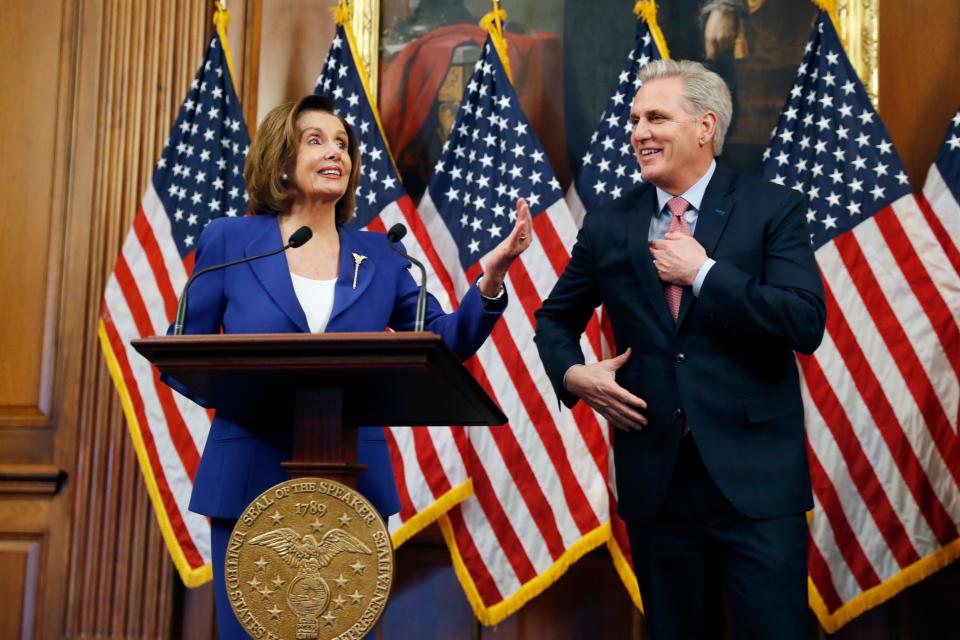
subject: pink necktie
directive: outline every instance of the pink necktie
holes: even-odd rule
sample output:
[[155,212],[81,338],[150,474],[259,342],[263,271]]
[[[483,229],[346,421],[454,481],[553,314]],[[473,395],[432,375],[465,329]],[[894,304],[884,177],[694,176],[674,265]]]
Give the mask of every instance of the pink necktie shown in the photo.
[[[691,230],[683,215],[689,207],[689,203],[682,197],[674,197],[667,202],[667,206],[671,213],[672,217],[666,233],[675,232],[691,235]],[[679,285],[667,284],[664,289],[665,298],[674,321],[676,321],[678,317],[683,288]]]

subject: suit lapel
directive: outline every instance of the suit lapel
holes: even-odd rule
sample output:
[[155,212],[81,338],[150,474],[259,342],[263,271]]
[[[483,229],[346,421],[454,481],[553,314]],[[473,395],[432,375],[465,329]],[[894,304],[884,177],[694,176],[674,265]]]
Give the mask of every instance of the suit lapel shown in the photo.
[[[248,263],[260,283],[277,305],[302,332],[309,332],[307,320],[294,291],[290,271],[284,252]],[[283,245],[279,227],[274,217],[270,215],[269,220],[264,220],[263,228],[245,248],[245,256],[249,257],[275,250]]]
[[[734,176],[733,172],[724,165],[718,161],[716,169],[705,193],[699,212],[695,230],[694,237],[704,248],[708,257],[714,253],[721,236],[727,224],[733,213],[733,200],[732,195]],[[683,292],[676,327],[681,326],[686,314],[691,306],[693,301],[692,287],[685,287]]]
[[[358,246],[356,232],[351,229],[341,225],[338,229],[340,240],[340,253],[338,277],[335,287],[334,304],[328,324],[328,332],[333,327],[335,322],[354,304],[358,301],[363,293],[373,281],[376,270],[376,265],[369,255],[365,255],[363,248]],[[354,287],[354,277],[356,273],[356,287]]]
[[628,227],[628,249],[633,267],[642,286],[644,297],[650,302],[655,314],[667,329],[673,330],[674,323],[665,300],[662,284],[653,266],[648,241],[651,218],[657,211],[657,202],[656,191],[651,184],[634,201],[635,210],[630,212]]

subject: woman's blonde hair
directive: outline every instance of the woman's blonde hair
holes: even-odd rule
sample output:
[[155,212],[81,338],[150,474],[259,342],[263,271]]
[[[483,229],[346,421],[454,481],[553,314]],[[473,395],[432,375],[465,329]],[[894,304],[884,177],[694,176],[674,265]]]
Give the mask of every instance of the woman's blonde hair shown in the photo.
[[359,148],[351,127],[333,108],[333,102],[325,96],[311,94],[298,101],[281,104],[270,111],[260,124],[247,156],[244,172],[251,210],[258,214],[288,212],[296,195],[293,180],[283,178],[293,171],[301,132],[296,122],[301,114],[308,111],[321,111],[337,116],[346,130],[348,139],[348,151],[352,164],[352,168],[346,191],[335,206],[337,224],[344,224],[352,217],[355,209],[355,195],[360,175],[360,159]]

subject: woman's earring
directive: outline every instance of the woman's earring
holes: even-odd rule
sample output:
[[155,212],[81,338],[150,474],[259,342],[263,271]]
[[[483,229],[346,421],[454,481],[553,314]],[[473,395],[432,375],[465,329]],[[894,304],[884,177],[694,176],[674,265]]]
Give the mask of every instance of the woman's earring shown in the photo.
[[285,173],[282,173],[280,177],[282,182],[286,182],[290,179],[289,178],[288,174],[284,172]]

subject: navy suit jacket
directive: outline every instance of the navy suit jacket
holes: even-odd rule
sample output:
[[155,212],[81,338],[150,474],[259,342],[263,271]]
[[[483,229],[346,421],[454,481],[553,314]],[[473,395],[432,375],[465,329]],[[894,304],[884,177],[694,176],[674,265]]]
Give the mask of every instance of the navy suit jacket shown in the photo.
[[748,518],[762,518],[804,511],[812,507],[797,365],[793,352],[812,353],[821,342],[826,316],[823,288],[806,230],[804,198],[794,191],[734,172],[719,162],[702,201],[694,236],[716,262],[702,284],[699,297],[685,287],[676,324],[670,315],[648,246],[649,224],[657,209],[656,189],[648,183],[587,215],[567,267],[537,316],[536,340],[541,358],[561,401],[570,407],[579,399],[562,386],[568,367],[585,361],[578,340],[593,310],[603,302],[611,320],[618,353],[632,346],[631,360],[616,373],[618,383],[647,402],[648,425],[640,431],[614,432],[614,449],[620,514],[627,520],[651,521],[666,497],[685,424],[689,425],[707,470],[727,499]]
[[[295,294],[285,254],[281,254],[205,274],[191,284],[184,334],[249,333],[309,332],[308,322]],[[332,311],[326,332],[354,332],[413,329],[419,287],[408,270],[409,262],[391,250],[385,235],[338,226],[340,241],[340,261]],[[236,519],[254,498],[274,484],[291,478],[279,463],[291,458],[291,429],[282,428],[252,431],[218,414],[214,419],[196,475],[189,509],[213,517]],[[284,245],[275,215],[261,215],[239,218],[218,218],[209,223],[198,240],[195,269],[271,251]],[[439,334],[461,359],[467,359],[481,346],[503,311],[486,311],[476,285],[467,291],[457,311],[446,315],[433,295],[428,297],[425,329]],[[359,479],[358,488],[385,517],[399,510],[399,501],[383,431],[380,427],[359,428],[358,461],[369,466]],[[201,405],[207,405],[167,375],[163,380]],[[353,287],[355,265],[353,252],[366,256],[357,272],[357,285]]]

